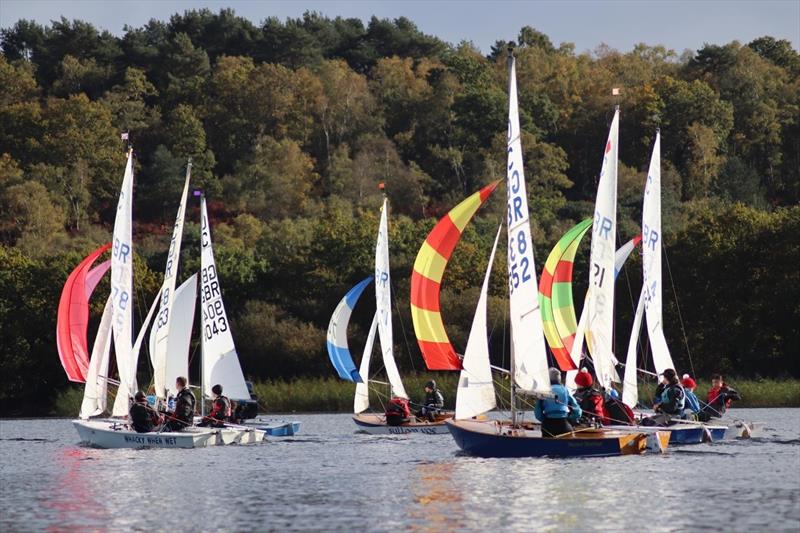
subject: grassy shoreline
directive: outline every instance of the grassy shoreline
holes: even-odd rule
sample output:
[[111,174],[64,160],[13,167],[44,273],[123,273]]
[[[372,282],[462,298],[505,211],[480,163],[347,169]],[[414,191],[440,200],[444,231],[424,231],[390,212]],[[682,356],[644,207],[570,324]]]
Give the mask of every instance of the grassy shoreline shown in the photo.
[[[292,380],[275,380],[256,382],[254,386],[259,399],[260,411],[267,413],[305,413],[352,412],[354,391],[354,384],[332,378],[300,378]],[[764,379],[760,380],[731,378],[728,383],[742,394],[743,400],[735,403],[735,407],[800,407],[800,379]],[[442,374],[412,374],[404,377],[404,385],[412,401],[420,401],[424,395],[423,386],[430,379],[435,379],[444,394],[446,407],[454,408],[456,386],[458,377],[457,373]],[[52,415],[57,416],[75,416],[79,411],[83,391],[81,386],[72,386],[59,392]],[[374,409],[380,409],[388,395],[388,386],[377,384],[371,389],[370,400]],[[638,396],[643,400],[651,398],[654,385],[641,383]],[[705,399],[710,383],[700,383],[696,393],[701,400]]]

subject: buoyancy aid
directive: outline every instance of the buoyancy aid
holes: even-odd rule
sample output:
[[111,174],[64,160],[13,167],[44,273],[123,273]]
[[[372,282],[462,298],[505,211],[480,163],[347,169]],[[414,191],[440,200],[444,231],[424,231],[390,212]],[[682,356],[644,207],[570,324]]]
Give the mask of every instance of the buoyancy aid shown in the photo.
[[575,391],[574,397],[578,404],[581,408],[585,417],[587,416],[599,420],[603,424],[608,424],[607,415],[604,406],[603,396],[597,391],[589,387],[581,387]]
[[396,397],[391,399],[387,402],[385,414],[388,416],[407,418],[410,416],[410,410],[409,401],[404,398]]
[[232,416],[231,402],[227,397],[220,395],[213,401],[212,410],[209,414],[209,417],[219,421],[229,421]]
[[657,397],[657,401],[660,405],[660,411],[667,414],[678,415],[682,414],[685,404],[685,395],[683,387],[678,383],[666,385]]
[[194,395],[187,386],[178,392],[175,401],[174,417],[182,421],[191,423],[195,410],[196,399]]
[[[551,392],[557,397],[541,399],[536,402],[540,407],[541,413],[545,418],[560,419],[565,419],[569,417],[578,418],[581,414],[581,410],[577,403],[564,386],[559,384],[551,384]],[[578,411],[570,414],[570,406],[572,406],[574,411]]]
[[131,423],[135,431],[141,433],[153,431],[155,427],[154,418],[153,414],[146,404],[136,402],[131,405],[129,412]]

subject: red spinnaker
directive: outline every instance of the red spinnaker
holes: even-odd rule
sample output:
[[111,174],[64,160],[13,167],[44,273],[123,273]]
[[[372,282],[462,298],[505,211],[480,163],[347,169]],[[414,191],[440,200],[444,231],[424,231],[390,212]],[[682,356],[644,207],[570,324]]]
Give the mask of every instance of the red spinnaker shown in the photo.
[[62,292],[58,308],[57,331],[57,346],[60,359],[69,380],[76,382],[85,382],[87,372],[89,364],[89,354],[87,338],[87,333],[89,313],[89,299],[95,287],[110,266],[110,262],[106,261],[93,270],[92,267],[97,258],[112,246],[110,242],[88,255],[73,271],[67,279]]

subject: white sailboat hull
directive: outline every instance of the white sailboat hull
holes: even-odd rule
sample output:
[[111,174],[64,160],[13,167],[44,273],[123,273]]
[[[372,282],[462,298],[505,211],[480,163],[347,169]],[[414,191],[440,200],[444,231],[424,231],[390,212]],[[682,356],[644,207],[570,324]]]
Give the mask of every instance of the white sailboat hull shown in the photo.
[[73,424],[77,431],[82,443],[92,447],[108,449],[127,448],[195,448],[233,444],[253,444],[263,441],[264,432],[252,429],[220,428],[188,428],[180,432],[165,432],[137,433],[126,424],[116,421],[90,420],[74,420]]

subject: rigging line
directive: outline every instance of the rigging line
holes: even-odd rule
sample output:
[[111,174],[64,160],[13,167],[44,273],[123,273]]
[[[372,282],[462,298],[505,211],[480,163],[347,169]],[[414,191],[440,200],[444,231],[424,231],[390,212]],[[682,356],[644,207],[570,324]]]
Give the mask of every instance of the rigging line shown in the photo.
[[683,338],[690,364],[691,371],[693,376],[696,376],[692,358],[681,312],[674,281],[672,274],[667,252],[662,240],[662,249],[666,260],[667,270],[669,275],[674,297],[675,305],[678,315]]
[[[404,341],[406,345],[408,357],[411,362],[413,372],[416,372],[414,361],[412,355],[411,348],[406,331],[400,310],[396,298],[392,300],[394,300],[395,311],[400,323]],[[390,285],[392,293],[395,293],[395,289],[393,281],[390,278]]]

